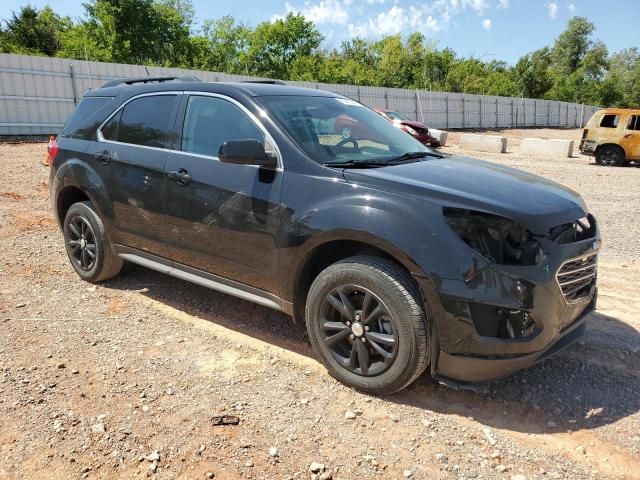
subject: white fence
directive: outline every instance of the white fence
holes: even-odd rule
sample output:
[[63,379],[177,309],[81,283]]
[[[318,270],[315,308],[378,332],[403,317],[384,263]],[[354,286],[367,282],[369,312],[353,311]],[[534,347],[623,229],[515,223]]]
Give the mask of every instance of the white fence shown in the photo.
[[[22,55],[0,54],[0,135],[39,135],[57,133],[86,90],[98,88],[106,81],[119,78],[191,73],[208,82],[254,80],[258,78],[214,72],[83,61]],[[304,82],[286,82],[289,84],[336,92],[357,100],[371,107],[392,109],[435,128],[450,129],[511,128],[522,127],[581,127],[599,107],[563,102],[512,97],[503,97],[390,88]]]

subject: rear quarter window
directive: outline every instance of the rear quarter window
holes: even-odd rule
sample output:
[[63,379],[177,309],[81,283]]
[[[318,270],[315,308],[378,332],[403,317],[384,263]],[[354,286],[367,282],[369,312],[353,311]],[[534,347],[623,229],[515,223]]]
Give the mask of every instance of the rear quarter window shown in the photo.
[[603,128],[617,128],[620,119],[620,115],[610,114],[605,114],[602,118],[599,126]]
[[63,128],[60,135],[74,138],[89,139],[94,135],[96,130],[99,125],[109,113],[105,107],[110,103],[113,97],[84,97],[68,119]]

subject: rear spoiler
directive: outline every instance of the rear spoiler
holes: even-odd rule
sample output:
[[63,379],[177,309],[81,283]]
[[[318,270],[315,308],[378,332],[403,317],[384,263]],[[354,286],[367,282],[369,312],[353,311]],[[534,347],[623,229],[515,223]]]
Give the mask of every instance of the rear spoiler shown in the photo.
[[181,74],[183,75],[167,76],[147,77],[125,78],[117,79],[109,81],[102,85],[100,88],[105,88],[123,85],[131,85],[152,83],[173,82],[202,82],[199,78],[194,75],[188,74]]

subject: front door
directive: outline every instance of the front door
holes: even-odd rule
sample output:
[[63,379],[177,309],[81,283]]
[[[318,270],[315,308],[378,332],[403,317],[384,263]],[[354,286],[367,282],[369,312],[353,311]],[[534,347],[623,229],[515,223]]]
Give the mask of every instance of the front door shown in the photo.
[[640,115],[630,115],[627,123],[623,132],[623,136],[620,142],[621,145],[625,151],[627,160],[640,160]]
[[164,178],[164,170],[174,138],[170,135],[174,127],[179,101],[179,94],[155,94],[142,96],[129,101],[101,128],[96,157],[102,160],[108,170],[107,179],[107,189],[111,199],[113,221],[117,234],[116,243],[166,257],[167,253],[165,245],[166,182]]
[[282,170],[266,170],[257,166],[223,163],[218,158],[219,147],[228,140],[255,139],[263,143],[267,140],[265,132],[248,111],[231,99],[216,95],[190,95],[185,102],[180,151],[170,153],[166,167],[167,183],[167,233],[170,257],[173,261],[272,293],[277,293],[277,259],[276,237],[280,221]]

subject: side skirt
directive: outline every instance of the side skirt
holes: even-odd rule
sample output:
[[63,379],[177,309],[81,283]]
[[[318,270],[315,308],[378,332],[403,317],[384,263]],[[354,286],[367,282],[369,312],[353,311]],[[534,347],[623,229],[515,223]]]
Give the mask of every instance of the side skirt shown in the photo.
[[122,245],[114,245],[116,254],[123,259],[142,266],[227,294],[267,307],[290,314],[292,303],[284,301],[277,296],[259,289],[213,274],[168,260],[168,259]]

